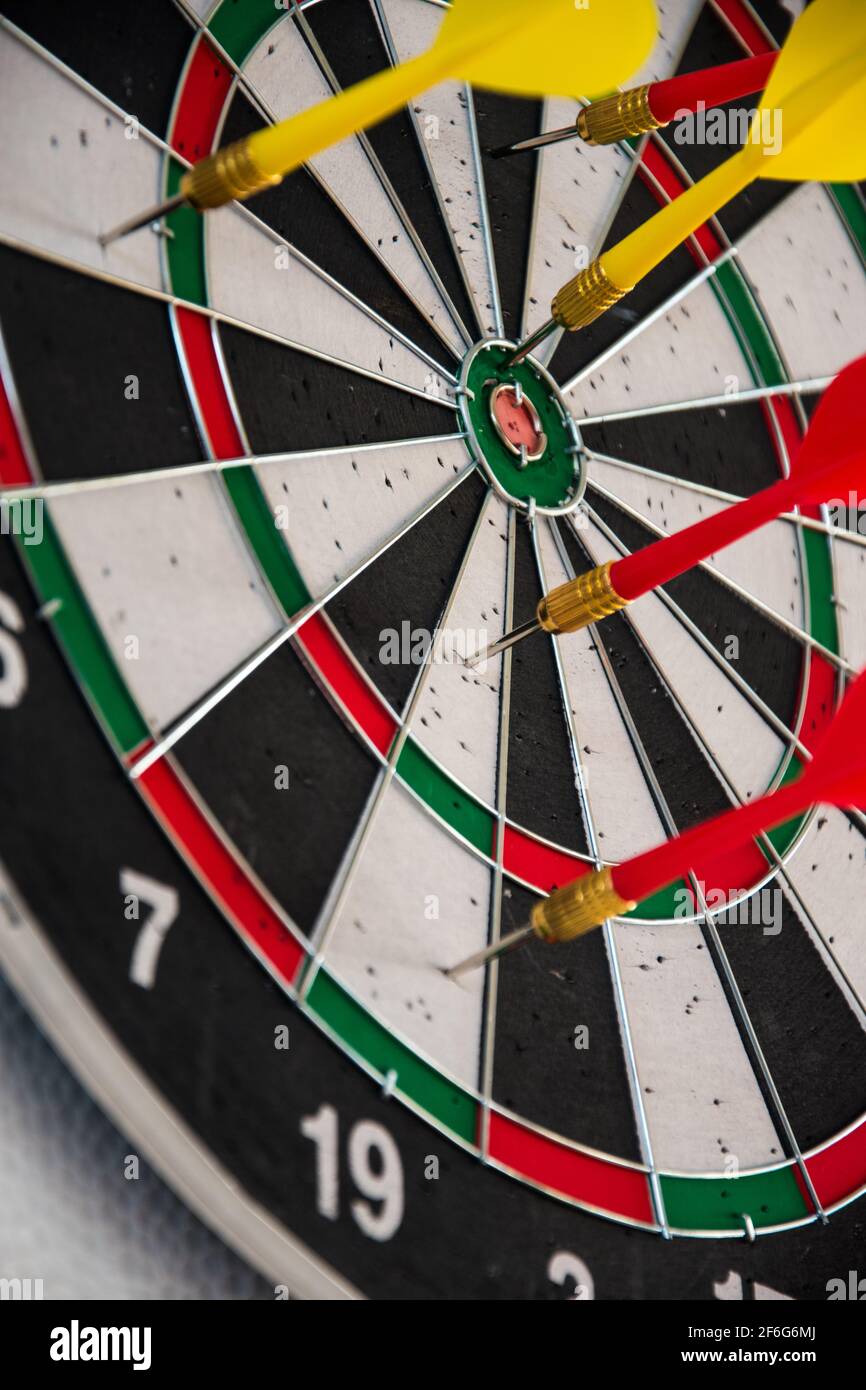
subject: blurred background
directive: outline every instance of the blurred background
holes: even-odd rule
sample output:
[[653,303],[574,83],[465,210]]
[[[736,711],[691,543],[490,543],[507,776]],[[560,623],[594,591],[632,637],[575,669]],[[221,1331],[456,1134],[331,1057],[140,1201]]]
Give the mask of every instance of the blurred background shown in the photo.
[[109,1121],[62,1062],[0,974],[0,1276],[42,1279],[44,1299],[178,1300],[273,1299],[273,1289],[199,1221],[140,1158],[138,1180],[124,1178],[124,1157],[131,1152],[130,1144]]

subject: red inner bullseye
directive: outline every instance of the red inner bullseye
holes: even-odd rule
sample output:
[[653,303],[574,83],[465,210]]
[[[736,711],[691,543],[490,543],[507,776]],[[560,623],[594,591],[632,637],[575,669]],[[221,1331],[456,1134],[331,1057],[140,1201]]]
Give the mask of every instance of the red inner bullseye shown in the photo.
[[541,442],[541,435],[536,425],[536,418],[534,412],[525,399],[519,402],[514,388],[505,386],[496,393],[491,403],[492,413],[501,432],[508,441],[517,449],[524,445],[529,456],[538,452]]

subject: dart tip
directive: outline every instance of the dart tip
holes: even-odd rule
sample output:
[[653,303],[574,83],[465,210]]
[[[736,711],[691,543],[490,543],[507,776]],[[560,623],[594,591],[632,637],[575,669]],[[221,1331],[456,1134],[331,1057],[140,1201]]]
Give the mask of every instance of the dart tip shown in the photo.
[[442,967],[442,974],[451,981],[457,981],[463,975],[478,968],[486,963],[487,953],[485,952],[464,960],[449,968]]
[[449,968],[443,970],[443,975],[454,981],[463,974],[481,967],[511,951],[535,932],[534,925],[530,924],[512,931],[495,943],[468,957]]
[[485,147],[484,154],[489,157],[495,159],[507,157],[517,152],[513,145],[502,145],[495,147]]
[[473,669],[482,664],[487,659],[490,648],[483,648],[480,652],[476,652],[470,655],[466,655],[460,658],[463,665],[469,669]]
[[472,956],[461,961],[451,967],[441,967],[441,973],[449,980],[456,981],[464,974],[485,964],[490,952],[490,947],[488,950],[476,953]]
[[99,235],[98,240],[101,247],[105,248],[115,241],[121,239],[135,231],[160,221],[165,216],[186,202],[185,194],[179,192],[161,203],[119,224],[107,232]]

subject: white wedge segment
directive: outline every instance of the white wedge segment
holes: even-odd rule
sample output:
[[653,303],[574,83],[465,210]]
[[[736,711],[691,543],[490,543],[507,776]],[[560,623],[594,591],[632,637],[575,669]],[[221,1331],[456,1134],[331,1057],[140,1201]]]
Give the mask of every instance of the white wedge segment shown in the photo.
[[[786,522],[781,521],[769,524],[709,557],[712,568],[739,584],[761,602],[799,626],[804,626],[805,613],[796,529]],[[652,524],[671,534],[727,509],[729,504],[696,493],[678,485],[676,478],[665,484],[654,478],[644,477],[593,457],[589,471],[606,488]]]
[[475,794],[492,806],[495,800],[500,691],[502,656],[493,658],[482,667],[468,669],[459,658],[460,653],[470,655],[502,636],[503,627],[508,518],[505,504],[493,493],[485,505],[477,537],[456,593],[442,641],[441,657],[431,665],[409,731],[419,745]]
[[489,869],[455,841],[442,834],[441,828],[401,785],[393,783],[378,810],[327,947],[326,967],[386,1024],[467,1086],[477,1085],[483,997],[484,971],[473,972],[457,983],[447,979],[441,970],[483,947],[487,940],[490,882]]
[[[525,333],[532,332],[550,317],[550,303],[558,288],[601,250],[601,241],[614,214],[635,161],[619,146],[593,148],[576,139],[542,148],[539,153],[539,181],[536,231],[528,273]],[[672,76],[704,0],[679,0],[675,6],[665,6],[667,13],[659,12],[659,37],[644,67],[624,84],[630,87]],[[556,97],[545,101],[543,129],[552,130],[573,125],[581,108],[579,102]],[[528,154],[513,158],[532,158]]]
[[230,206],[210,212],[205,225],[209,292],[212,304],[226,314],[297,344],[301,348],[319,352],[434,396],[447,396],[446,383],[426,362],[297,257],[290,254],[276,236],[244,217],[238,209]]
[[[587,795],[597,833],[600,855],[604,860],[619,861],[648,849],[665,838],[665,831],[640,768],[629,734],[621,717],[596,648],[598,638],[592,629],[586,628],[558,639],[558,650],[569,698],[569,713],[581,753]],[[547,527],[539,527],[539,544],[547,588],[552,588],[570,579]],[[532,641],[550,640],[539,636]]]
[[[673,614],[667,610],[658,596],[651,592],[636,600],[628,609],[630,620],[717,760],[720,767],[741,800],[747,800],[762,794],[772,782],[786,748],[783,742]],[[592,522],[581,536],[595,563],[617,558],[619,554]]]
[[[429,319],[436,323],[459,355],[464,345],[426,266],[413,245],[362,146],[355,136],[317,154],[311,163],[320,179],[372,245],[386,251],[388,265]],[[333,95],[291,16],[287,15],[282,23],[270,30],[248,57],[242,69],[277,120],[284,120]],[[291,72],[291,81],[285,81],[285,72]]]
[[[441,203],[482,324],[488,334],[495,335],[494,293],[484,244],[482,198],[476,174],[471,124],[464,87],[456,82],[444,82],[420,95],[413,103],[411,109],[437,185]],[[430,47],[440,26],[444,11],[418,0],[382,0],[382,7],[399,60],[405,61]]]
[[595,373],[579,382],[567,395],[567,401],[579,423],[581,417],[725,393],[753,386],[750,370],[712,285],[705,282],[628,344],[622,351],[606,360]]
[[50,511],[65,549],[119,669],[147,720],[158,730],[167,726],[273,635],[279,626],[279,617],[228,510],[220,479],[209,476],[143,484],[132,491],[123,488],[56,498]]
[[751,280],[783,352],[792,378],[833,374],[866,350],[866,279],[859,256],[826,189],[810,183],[795,190],[741,242],[740,261]]
[[835,594],[837,602],[836,612],[840,626],[842,639],[841,648],[846,658],[857,671],[866,667],[866,605],[863,600],[866,593],[866,549],[843,541],[834,542]]
[[[806,837],[787,867],[792,884],[812,919],[821,926],[826,948],[838,963],[863,1005],[866,1006],[866,952],[863,947],[864,924],[866,920],[866,843],[862,831],[855,827],[841,811],[831,807],[822,807],[812,823]],[[796,899],[792,899],[795,910],[803,917]]]
[[464,444],[460,440],[412,443],[401,447],[337,452],[330,456],[318,454],[261,464],[256,475],[274,517],[274,524],[284,538],[312,595],[321,595],[352,570],[471,465]]
[[656,1163],[663,1169],[724,1172],[780,1161],[783,1151],[698,924],[677,922],[636,928],[617,924],[614,929],[640,1078]]
[[137,209],[154,205],[162,197],[162,155],[159,149],[109,108],[10,33],[0,27],[0,126],[3,132],[4,196],[0,205],[0,232],[93,269],[105,271],[153,289],[162,289],[159,237],[147,230],[103,248],[97,238]]

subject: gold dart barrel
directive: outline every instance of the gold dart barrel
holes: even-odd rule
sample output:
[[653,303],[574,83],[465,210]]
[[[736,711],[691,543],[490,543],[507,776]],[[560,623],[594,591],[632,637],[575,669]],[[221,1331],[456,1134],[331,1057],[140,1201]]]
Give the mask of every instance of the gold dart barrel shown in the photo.
[[610,578],[611,560],[552,590],[541,599],[537,608],[538,622],[545,631],[552,633],[574,632],[623,608],[627,602],[616,591]]
[[592,145],[613,144],[630,137],[635,137],[659,128],[664,124],[655,118],[649,104],[649,83],[640,87],[627,90],[593,102],[581,111],[577,119],[577,131],[585,143]]
[[265,174],[250,155],[248,138],[243,138],[202,159],[188,170],[181,179],[180,190],[187,201],[198,210],[216,208],[234,199],[243,200],[262,189],[280,183],[281,175]]
[[603,314],[626,294],[631,287],[621,288],[612,282],[598,258],[558,290],[551,304],[552,319],[560,326],[572,331],[585,327]]
[[621,898],[613,886],[611,867],[605,866],[555,891],[534,905],[531,915],[531,925],[536,935],[549,943],[570,941],[586,933],[611,918],[621,916],[633,909],[637,904]]

